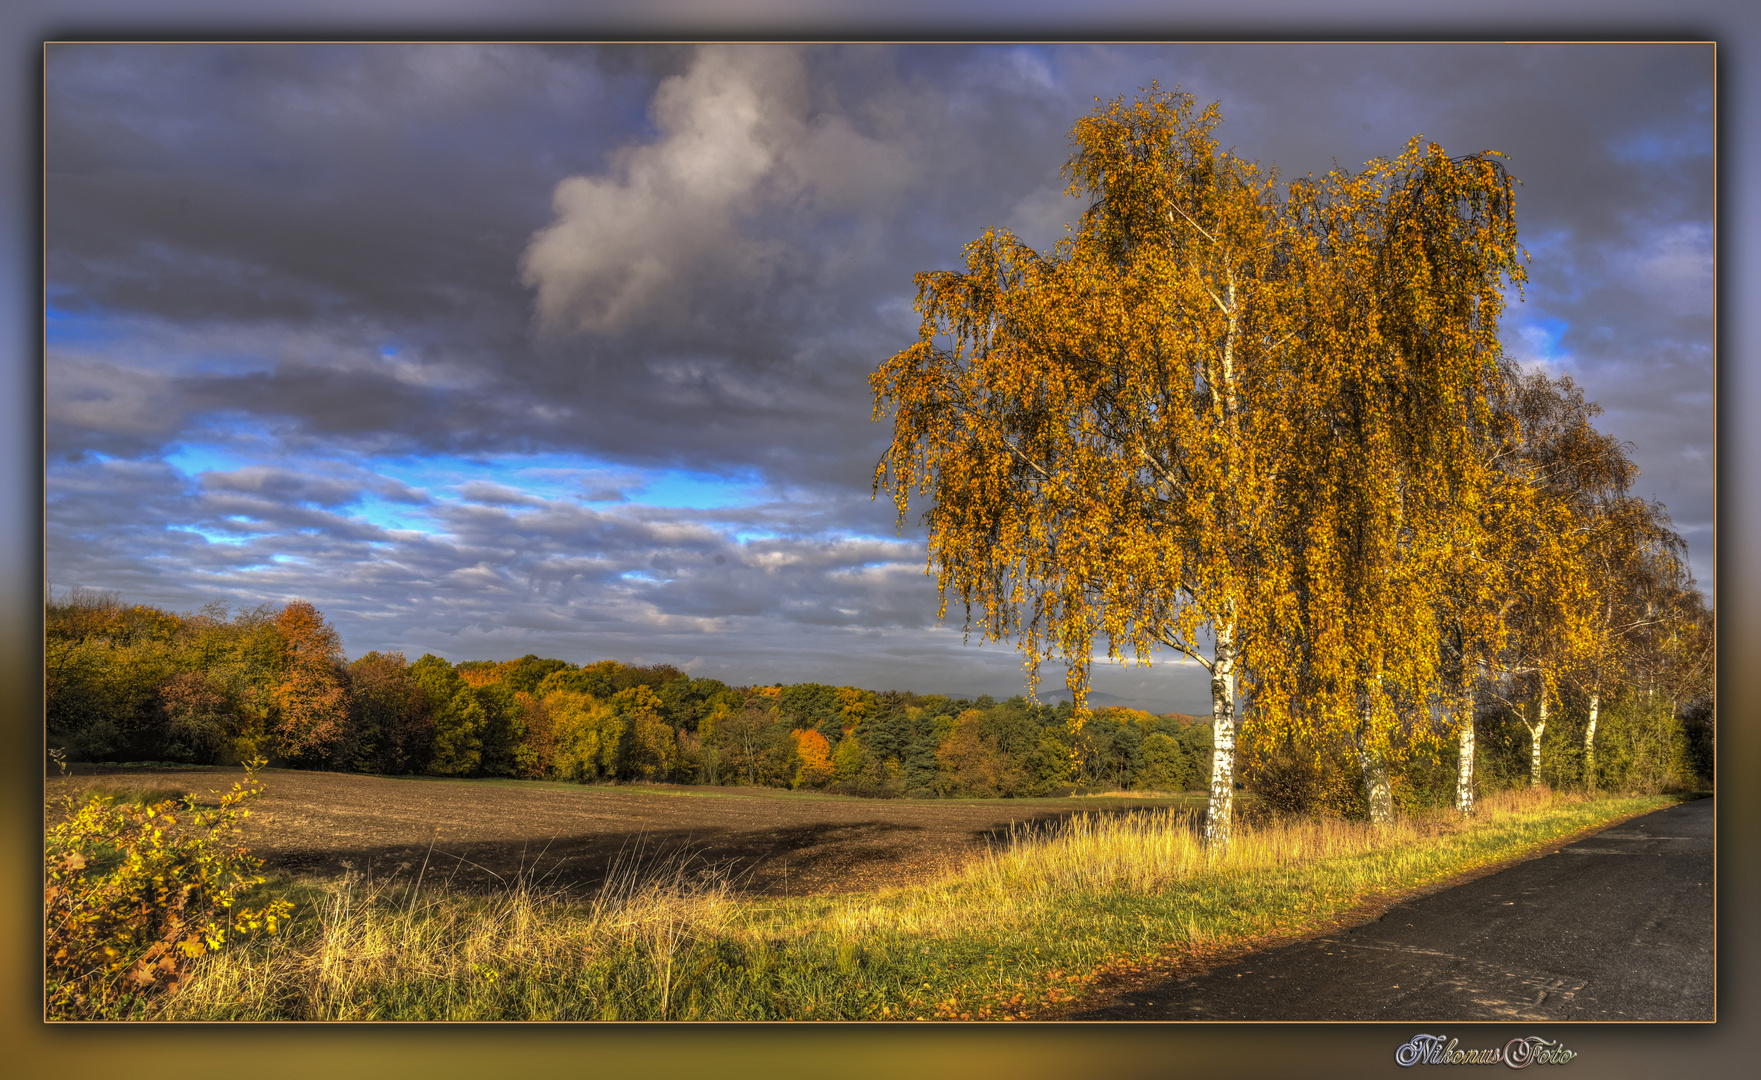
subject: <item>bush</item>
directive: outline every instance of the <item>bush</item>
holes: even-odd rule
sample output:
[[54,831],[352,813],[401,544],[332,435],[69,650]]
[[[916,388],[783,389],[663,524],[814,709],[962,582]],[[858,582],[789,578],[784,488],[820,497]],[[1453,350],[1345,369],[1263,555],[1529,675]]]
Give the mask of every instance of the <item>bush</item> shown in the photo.
[[246,779],[222,796],[216,810],[199,810],[195,797],[135,805],[101,794],[80,806],[72,795],[64,802],[65,819],[48,829],[45,839],[45,980],[48,1017],[55,1019],[106,1019],[136,1015],[152,995],[174,992],[188,980],[193,960],[223,945],[230,934],[273,933],[292,907],[285,899],[254,909],[234,909],[235,903],[264,879],[256,873],[262,863],[236,842],[239,822],[250,813],[242,804],[262,793],[255,772],[263,764],[260,758],[248,767]]

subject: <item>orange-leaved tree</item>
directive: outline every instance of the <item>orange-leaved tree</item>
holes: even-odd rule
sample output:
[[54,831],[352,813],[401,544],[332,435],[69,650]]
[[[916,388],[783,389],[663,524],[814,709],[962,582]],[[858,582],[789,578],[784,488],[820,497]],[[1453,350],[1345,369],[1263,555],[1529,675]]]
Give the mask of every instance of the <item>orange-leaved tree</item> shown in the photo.
[[277,677],[270,694],[273,710],[273,731],[280,754],[293,759],[324,760],[346,733],[348,722],[346,679],[340,635],[310,602],[298,600],[290,602],[270,620],[280,647]]
[[796,729],[789,732],[795,743],[799,766],[791,786],[821,787],[834,776],[828,739],[814,729]]
[[1197,661],[1211,673],[1213,760],[1207,839],[1228,841],[1234,780],[1237,679],[1250,691],[1251,721],[1276,737],[1317,750],[1349,744],[1361,763],[1373,817],[1392,813],[1385,758],[1397,738],[1425,736],[1441,657],[1437,588],[1473,551],[1475,502],[1495,480],[1478,443],[1505,375],[1496,332],[1505,284],[1522,282],[1510,180],[1492,153],[1454,159],[1415,138],[1402,156],[1289,186],[1217,145],[1218,111],[1155,89],[1133,102],[1115,101],[1075,125],[1068,192],[1092,200],[1076,231],[1046,255],[996,230],[967,246],[965,270],[918,275],[919,339],[872,375],[877,419],[892,416],[895,437],[876,474],[903,515],[913,494],[928,495],[929,556],[945,603],[952,591],[988,639],[1016,639],[1030,668],[1055,656],[1066,661],[1079,726],[1090,655],[1101,638],[1111,659],[1167,648]]

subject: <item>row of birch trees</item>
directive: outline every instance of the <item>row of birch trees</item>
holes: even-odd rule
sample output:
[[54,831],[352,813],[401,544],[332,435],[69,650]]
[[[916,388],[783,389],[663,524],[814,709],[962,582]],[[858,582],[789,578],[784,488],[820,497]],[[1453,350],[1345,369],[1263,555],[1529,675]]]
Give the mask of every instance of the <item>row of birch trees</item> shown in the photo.
[[1355,760],[1372,821],[1394,814],[1388,760],[1421,742],[1454,741],[1459,809],[1474,810],[1475,711],[1501,699],[1518,708],[1532,735],[1537,772],[1549,709],[1568,684],[1588,697],[1590,777],[1599,704],[1640,678],[1635,660],[1707,640],[1710,624],[1663,508],[1629,492],[1635,471],[1621,444],[1591,426],[1598,410],[1568,381],[1520,371],[1504,357],[1497,331],[1507,295],[1527,280],[1514,216],[1514,183],[1495,151],[1455,158],[1415,137],[1399,157],[1285,183],[1217,143],[1218,109],[1156,89],[1102,106],[1072,129],[1067,192],[1090,202],[1077,227],[1048,253],[993,229],[966,247],[964,269],[918,274],[919,338],[872,375],[876,420],[892,420],[893,439],[875,474],[905,520],[912,498],[925,499],[930,564],[942,592],[986,638],[1017,641],[1033,679],[1041,661],[1061,659],[1080,702],[1093,655],[1142,660],[1163,649],[1200,663],[1211,675],[1213,754],[1208,839],[1229,840],[1240,734],[1280,753]]

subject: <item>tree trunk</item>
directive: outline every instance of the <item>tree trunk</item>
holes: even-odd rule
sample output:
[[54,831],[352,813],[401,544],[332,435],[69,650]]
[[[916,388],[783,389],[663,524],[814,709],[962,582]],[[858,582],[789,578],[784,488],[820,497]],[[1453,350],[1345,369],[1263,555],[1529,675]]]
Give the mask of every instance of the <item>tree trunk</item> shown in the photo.
[[1532,724],[1524,723],[1531,735],[1531,773],[1530,786],[1535,787],[1541,785],[1541,746],[1548,715],[1548,705],[1544,690],[1537,701],[1537,721]]
[[[1236,731],[1235,700],[1236,612],[1231,602],[1226,617],[1214,623],[1215,645],[1212,668],[1213,728],[1213,758],[1210,795],[1205,832],[1206,844],[1215,847],[1227,847],[1232,835],[1232,820]],[[1234,348],[1239,328],[1239,311],[1235,304],[1235,281],[1232,269],[1228,274],[1226,315],[1228,323],[1222,350],[1221,399],[1213,407],[1232,445],[1239,447],[1240,435],[1236,420],[1237,403],[1234,367]],[[1226,459],[1228,479],[1234,480],[1233,456]]]
[[1217,625],[1211,685],[1213,701],[1213,759],[1209,805],[1205,829],[1206,845],[1221,847],[1229,843],[1232,831],[1233,772],[1235,744],[1235,678],[1234,625]]
[[1363,708],[1362,725],[1358,751],[1371,824],[1388,825],[1393,819],[1393,803],[1385,756],[1381,750],[1370,750],[1374,710],[1382,681],[1378,674],[1374,691],[1366,695]]
[[1384,756],[1379,753],[1366,752],[1360,754],[1363,770],[1370,820],[1373,825],[1385,825],[1392,822],[1394,814],[1391,787]]
[[1585,737],[1584,781],[1587,789],[1594,790],[1596,786],[1595,763],[1595,736],[1599,714],[1599,688],[1591,691],[1588,704],[1588,721]]
[[1456,807],[1463,816],[1474,815],[1475,725],[1476,706],[1473,695],[1470,691],[1465,717],[1461,721],[1459,733],[1459,761],[1457,782]]

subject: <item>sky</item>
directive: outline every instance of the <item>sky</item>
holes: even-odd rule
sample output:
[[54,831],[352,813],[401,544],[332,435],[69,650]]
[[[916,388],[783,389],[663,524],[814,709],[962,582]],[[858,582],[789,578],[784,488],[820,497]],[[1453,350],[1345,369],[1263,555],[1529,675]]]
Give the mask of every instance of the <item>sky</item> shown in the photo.
[[[1396,154],[1418,133],[1458,155],[1492,149],[1507,154],[1531,283],[1504,316],[1505,350],[1523,366],[1576,380],[1641,469],[1636,492],[1666,504],[1706,593],[1714,588],[1714,74],[1710,45],[1305,44],[876,45],[55,44],[44,64],[45,574],[55,588],[99,588],[175,610],[310,600],[338,627],[351,657],[375,648],[469,660],[538,655],[665,664],[738,684],[807,681],[1002,697],[1022,690],[1021,658],[1011,645],[964,640],[958,606],[941,621],[915,512],[902,524],[870,487],[889,428],[873,421],[868,373],[915,338],[914,273],[957,266],[963,245],[995,226],[1047,248],[1082,209],[1061,193],[1070,126],[1097,104],[1158,81],[1222,106],[1221,142],[1289,178]],[[1095,669],[1097,690],[1156,709],[1206,710],[1202,669],[1170,662]]]

